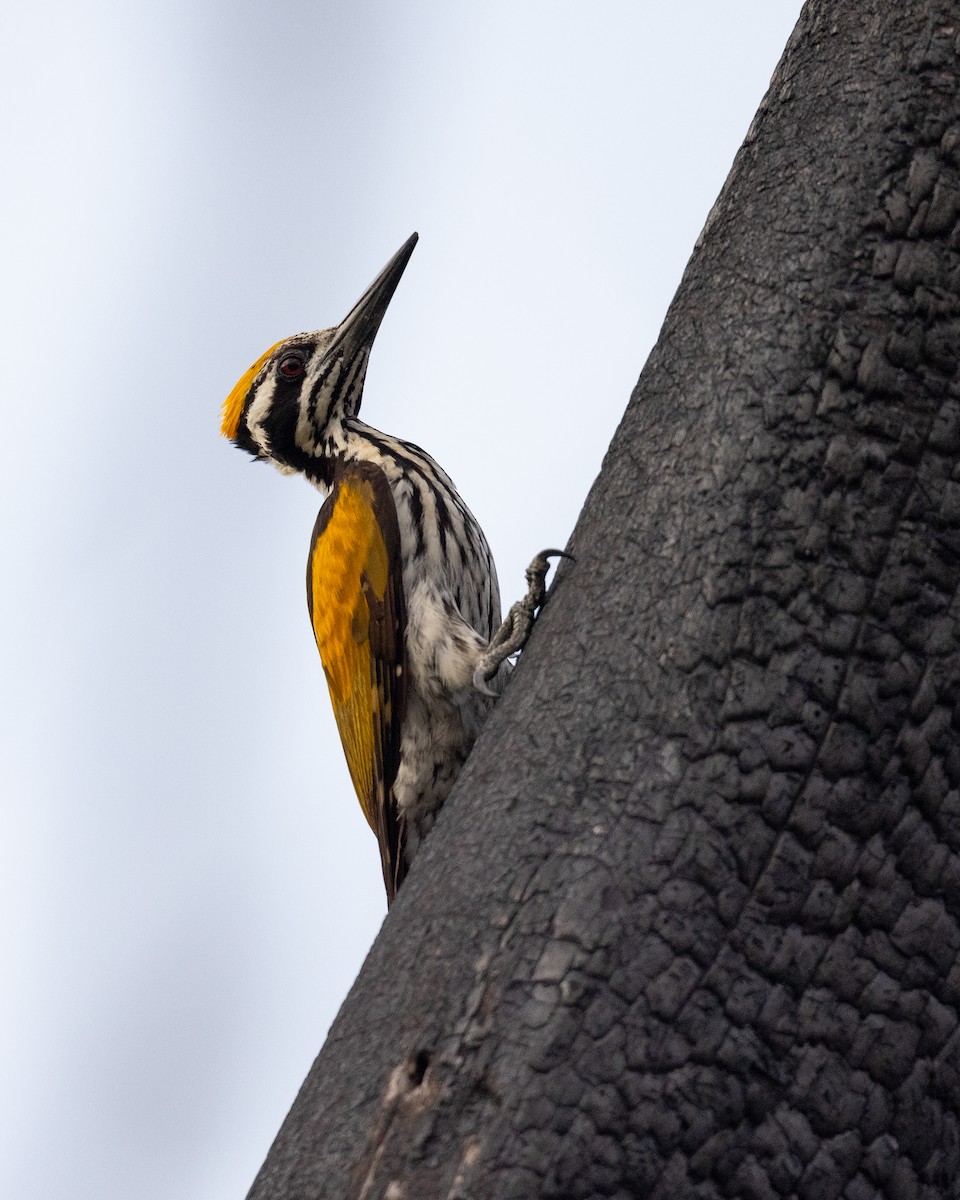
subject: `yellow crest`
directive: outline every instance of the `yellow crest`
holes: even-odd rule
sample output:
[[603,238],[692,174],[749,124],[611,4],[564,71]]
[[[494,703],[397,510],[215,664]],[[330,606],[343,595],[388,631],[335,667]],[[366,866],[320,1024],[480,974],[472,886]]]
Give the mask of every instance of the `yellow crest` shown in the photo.
[[222,412],[221,431],[224,436],[232,440],[236,438],[244,402],[251,386],[264,365],[281,343],[282,339],[272,346],[243,374],[229,394],[223,405]]

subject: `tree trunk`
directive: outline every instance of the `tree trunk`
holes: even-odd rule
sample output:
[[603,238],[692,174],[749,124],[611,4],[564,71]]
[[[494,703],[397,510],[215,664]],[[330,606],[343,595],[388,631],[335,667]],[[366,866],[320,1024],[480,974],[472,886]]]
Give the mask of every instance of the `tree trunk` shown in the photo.
[[[390,1200],[634,1197],[938,1197],[960,1194],[960,384],[960,10],[956,0],[809,0],[695,253],[572,539],[572,552],[514,678],[416,863],[250,1193],[255,1198],[367,1197]],[[591,361],[601,345],[572,351],[589,420]]]

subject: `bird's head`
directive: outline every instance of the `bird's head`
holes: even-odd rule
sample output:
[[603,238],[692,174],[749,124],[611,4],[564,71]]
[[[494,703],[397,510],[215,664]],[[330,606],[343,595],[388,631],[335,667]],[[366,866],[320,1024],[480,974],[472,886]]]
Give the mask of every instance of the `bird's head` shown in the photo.
[[415,232],[402,246],[339,325],[330,329],[294,335],[273,345],[241,377],[223,404],[221,431],[229,439],[255,457],[274,463],[282,472],[301,471],[317,482],[328,483],[332,461],[342,447],[342,421],[358,413],[371,346],[397,285],[419,237]]

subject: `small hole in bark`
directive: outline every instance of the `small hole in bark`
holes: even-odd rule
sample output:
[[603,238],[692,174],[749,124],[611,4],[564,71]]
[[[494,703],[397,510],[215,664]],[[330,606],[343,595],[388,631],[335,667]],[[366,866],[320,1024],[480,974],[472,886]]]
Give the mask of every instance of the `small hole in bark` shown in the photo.
[[430,1052],[424,1049],[418,1052],[411,1065],[410,1077],[414,1087],[419,1087],[422,1083],[430,1062]]

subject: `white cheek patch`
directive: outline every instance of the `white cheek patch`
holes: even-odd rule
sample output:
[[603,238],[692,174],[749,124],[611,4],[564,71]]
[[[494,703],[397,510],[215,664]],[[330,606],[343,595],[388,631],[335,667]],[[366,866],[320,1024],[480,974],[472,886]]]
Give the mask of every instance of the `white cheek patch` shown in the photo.
[[247,414],[246,421],[248,429],[252,438],[262,453],[267,457],[271,456],[268,434],[264,428],[263,423],[271,408],[276,388],[276,383],[274,379],[264,381],[256,391]]

